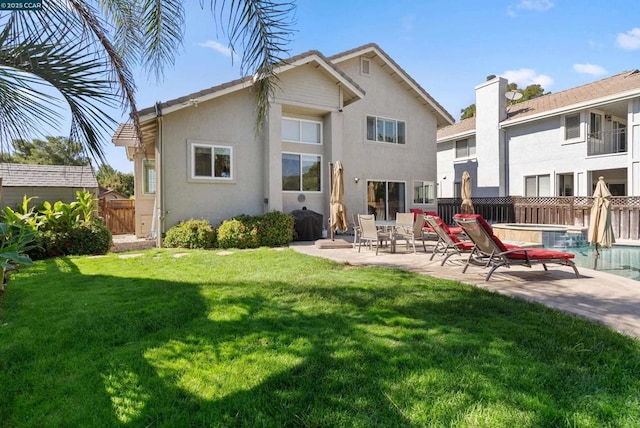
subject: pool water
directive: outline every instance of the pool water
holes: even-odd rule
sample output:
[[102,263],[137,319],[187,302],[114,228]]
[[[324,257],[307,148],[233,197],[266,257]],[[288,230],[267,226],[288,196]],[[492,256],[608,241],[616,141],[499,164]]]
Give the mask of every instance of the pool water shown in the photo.
[[[602,248],[599,250],[600,254],[597,261],[597,270],[621,276],[635,280],[640,282],[640,247],[628,246],[617,246],[615,245],[611,248]],[[583,267],[593,269],[595,257],[594,254],[594,246],[586,247],[566,248],[562,250],[576,255],[574,261],[578,267]]]

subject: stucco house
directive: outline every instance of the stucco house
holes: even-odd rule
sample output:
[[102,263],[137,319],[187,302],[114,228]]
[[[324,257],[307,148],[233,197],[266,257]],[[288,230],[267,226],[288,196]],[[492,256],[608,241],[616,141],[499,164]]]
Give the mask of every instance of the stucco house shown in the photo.
[[47,201],[51,202],[62,201],[68,203],[76,201],[76,192],[86,190],[97,196],[99,186],[94,172],[91,166],[38,165],[31,164],[0,163],[0,176],[2,180],[2,190],[0,194],[0,207],[9,206],[13,208],[17,205],[22,203],[24,196],[33,197],[31,206]]
[[440,129],[437,136],[438,158],[437,168],[438,196],[444,198],[459,197],[462,173],[467,170],[472,178],[472,193],[474,197],[511,196],[591,196],[599,176],[604,176],[612,193],[617,196],[640,196],[640,71],[632,70],[581,86],[518,103],[512,103],[513,93],[507,93],[507,79],[490,75],[486,81],[476,86],[476,116]]
[[130,125],[121,125],[113,136],[114,145],[126,147],[129,159],[135,162],[136,236],[160,236],[179,221],[191,218],[205,218],[215,225],[240,213],[253,215],[275,210],[286,212],[306,208],[323,214],[326,228],[329,214],[331,164],[341,160],[344,168],[345,203],[350,213],[375,212],[379,218],[395,218],[395,213],[415,207],[435,210],[436,152],[436,128],[454,123],[453,117],[376,44],[369,44],[329,57],[315,50],[291,57],[277,68],[279,79],[262,132],[256,135],[254,124],[256,116],[252,77],[236,80],[140,110],[143,144],[137,141]]

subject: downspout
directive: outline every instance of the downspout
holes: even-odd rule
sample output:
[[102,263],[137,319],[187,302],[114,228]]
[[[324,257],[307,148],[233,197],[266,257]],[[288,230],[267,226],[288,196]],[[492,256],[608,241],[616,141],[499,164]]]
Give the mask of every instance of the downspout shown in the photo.
[[160,184],[156,190],[157,190],[156,200],[158,201],[157,211],[153,214],[157,216],[156,245],[158,248],[162,248],[162,231],[164,230],[165,212],[165,200],[164,196],[165,192],[164,173],[163,151],[164,145],[162,112],[160,102],[156,102],[156,115],[158,126],[158,143],[156,146],[156,161],[157,175]]

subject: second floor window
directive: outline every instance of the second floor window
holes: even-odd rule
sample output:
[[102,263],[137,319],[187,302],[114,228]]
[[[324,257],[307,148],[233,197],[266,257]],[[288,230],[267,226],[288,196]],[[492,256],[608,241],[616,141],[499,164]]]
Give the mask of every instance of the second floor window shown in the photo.
[[569,140],[577,138],[580,138],[580,115],[579,113],[570,115],[565,116],[565,140]]
[[406,123],[403,121],[371,116],[366,116],[367,140],[370,141],[374,141],[399,144],[406,144]]
[[474,156],[476,155],[476,147],[475,140],[471,139],[466,139],[462,140],[457,140],[455,143],[455,158],[462,158]]
[[319,122],[290,118],[282,118],[282,137],[283,141],[316,144],[321,144],[322,140],[321,129],[321,123]]

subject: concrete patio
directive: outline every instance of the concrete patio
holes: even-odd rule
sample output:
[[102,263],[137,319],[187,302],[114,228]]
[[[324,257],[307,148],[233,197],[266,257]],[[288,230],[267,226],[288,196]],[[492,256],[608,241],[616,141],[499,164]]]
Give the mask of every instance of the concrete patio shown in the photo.
[[509,296],[543,304],[549,307],[597,322],[632,337],[640,338],[640,282],[607,273],[579,267],[580,278],[576,278],[571,268],[557,265],[549,265],[547,272],[539,265],[529,268],[519,266],[497,269],[488,283],[484,280],[487,270],[480,267],[471,266],[464,275],[462,270],[467,258],[455,255],[451,257],[444,266],[439,266],[443,258],[438,255],[430,262],[430,247],[424,252],[421,245],[416,254],[411,251],[406,252],[403,245],[398,246],[398,252],[392,254],[383,248],[376,257],[375,252],[364,248],[360,252],[348,245],[353,237],[346,235],[338,235],[333,243],[327,243],[325,239],[314,242],[294,242],[289,246],[298,252],[353,265],[378,265],[392,267],[430,276],[457,281]]

